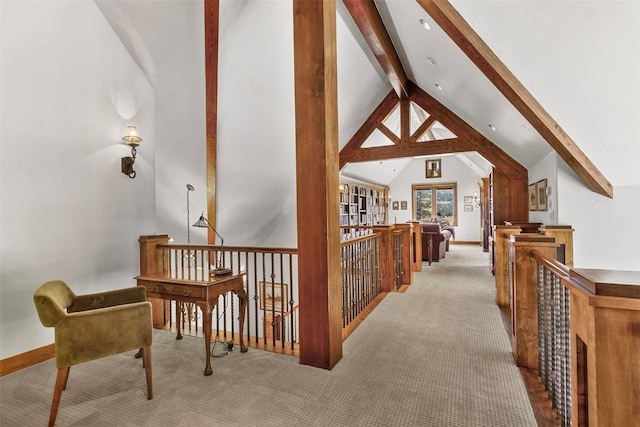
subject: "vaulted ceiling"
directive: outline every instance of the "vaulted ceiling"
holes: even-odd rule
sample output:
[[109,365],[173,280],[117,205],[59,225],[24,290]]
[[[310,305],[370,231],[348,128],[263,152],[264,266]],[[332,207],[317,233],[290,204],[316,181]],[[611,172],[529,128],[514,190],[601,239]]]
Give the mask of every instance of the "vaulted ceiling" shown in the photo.
[[[482,2],[453,0],[451,4],[426,0],[413,1],[375,0],[375,8],[392,45],[380,47],[396,51],[399,62],[381,60],[380,52],[374,52],[350,12],[361,3],[371,5],[368,1],[338,0],[337,41],[338,53],[339,145],[344,148],[390,92],[397,93],[405,78],[429,97],[468,124],[481,139],[489,142],[525,168],[533,166],[553,150],[550,144],[577,145],[559,125],[531,105],[529,99],[521,93],[516,74],[509,71],[511,67],[525,77],[522,87],[532,85],[530,98],[540,93],[545,100],[550,89],[542,84],[554,83],[554,69],[544,69],[546,55],[557,58],[553,41],[547,33],[533,34],[528,21],[535,10],[535,23],[551,25],[563,47],[576,26],[585,24],[579,19],[567,20],[571,16],[590,17],[600,6],[585,4],[571,10],[564,2]],[[247,116],[243,118],[247,130],[236,126],[237,131],[262,136],[265,147],[282,146],[282,140],[293,137],[292,47],[287,46],[291,39],[291,7],[279,1],[220,1],[220,94],[219,123],[234,123],[229,117],[244,106]],[[160,78],[158,70],[185,69],[202,64],[201,44],[193,46],[190,39],[181,33],[185,27],[201,27],[202,5],[198,2],[153,2],[137,1],[119,2],[95,0],[100,9],[153,84]],[[408,157],[390,160],[347,164],[342,172],[387,185],[407,163]],[[182,86],[172,94],[173,103],[163,105],[168,114],[185,115],[185,105],[193,101],[197,87],[186,75]],[[490,36],[485,51],[475,49],[467,40],[474,40],[475,33],[460,35],[461,30],[447,13],[449,8]],[[577,158],[576,166],[588,162],[587,175],[592,173],[599,177],[590,181],[578,173],[593,190],[606,194],[610,185],[586,156]],[[253,88],[251,99],[232,100],[233,91],[226,92],[231,74],[238,81],[233,84]],[[464,161],[479,173],[486,170],[483,157],[467,152]],[[493,54],[506,70],[506,77],[501,68],[482,63]],[[259,67],[234,68],[246,59],[261,63]],[[278,131],[277,122],[283,116],[291,117],[278,125],[285,126]],[[265,125],[274,127],[274,133],[264,132]],[[407,75],[393,79],[399,69]],[[591,78],[589,73],[575,78],[582,80]],[[224,134],[226,125],[220,125],[219,134]],[[538,72],[532,81],[530,69]],[[274,28],[283,33],[277,37]]]

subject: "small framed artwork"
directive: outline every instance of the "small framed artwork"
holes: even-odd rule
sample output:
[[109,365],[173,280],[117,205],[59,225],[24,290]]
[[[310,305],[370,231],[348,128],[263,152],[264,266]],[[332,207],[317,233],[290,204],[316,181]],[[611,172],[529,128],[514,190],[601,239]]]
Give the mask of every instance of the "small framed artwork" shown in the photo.
[[542,179],[536,183],[537,206],[537,210],[542,211],[547,211],[548,207],[547,206],[547,196],[546,192],[547,186],[547,179]]
[[266,282],[259,282],[259,291],[260,307],[262,310],[279,312],[288,311],[287,305],[288,297],[287,293],[288,289],[287,284]]
[[535,211],[538,209],[537,200],[537,194],[536,183],[534,183],[529,185],[529,210],[531,211]]
[[402,201],[400,202],[401,208],[401,210],[407,210],[407,201]]
[[392,204],[392,210],[398,210],[399,208],[399,202],[397,201],[393,201]]
[[473,205],[469,204],[465,204],[464,207],[464,212],[473,212]]
[[442,176],[441,163],[441,159],[426,159],[426,178],[441,178]]
[[473,202],[473,197],[471,196],[464,196],[464,204],[472,204]]

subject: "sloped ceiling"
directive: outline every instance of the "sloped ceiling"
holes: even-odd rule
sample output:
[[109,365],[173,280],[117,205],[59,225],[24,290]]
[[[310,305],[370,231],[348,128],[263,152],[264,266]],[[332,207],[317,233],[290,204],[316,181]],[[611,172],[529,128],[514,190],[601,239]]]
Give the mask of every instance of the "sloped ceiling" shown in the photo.
[[[245,231],[239,242],[268,234],[274,223],[295,211],[295,143],[293,86],[292,7],[290,2],[277,1],[236,0],[221,1],[220,26],[219,128],[218,144],[223,162],[219,164],[218,196],[226,200],[219,213],[220,221]],[[587,139],[586,154],[593,160],[606,155],[606,146],[597,144],[598,139],[634,133],[615,129],[626,124],[615,121],[615,116],[624,117],[627,106],[637,103],[637,94],[624,93],[623,82],[629,80],[639,67],[620,67],[621,80],[606,82],[619,92],[620,104],[605,107],[590,99],[589,92],[606,97],[607,88],[593,86],[608,66],[606,61],[615,61],[625,48],[615,43],[637,23],[637,18],[624,20],[624,8],[637,10],[623,2],[494,2],[452,0],[453,5],[481,36],[488,35],[487,43],[542,104],[579,144]],[[415,1],[376,0],[376,4],[407,73],[411,80],[526,167],[534,165],[552,151],[547,143],[450,40]],[[173,63],[182,70],[201,66],[204,53],[188,39],[181,36],[181,30],[202,21],[202,1],[117,1],[95,0],[105,17],[153,84],[158,78],[158,71]],[[338,2],[337,28],[339,145],[343,147],[389,91],[391,87],[342,3]],[[203,84],[195,85],[176,72],[171,74],[175,91],[160,107],[167,116],[188,114],[190,104],[202,102],[202,95],[193,92]],[[407,161],[399,160],[347,166],[342,172],[360,179],[382,184],[390,183]],[[582,85],[584,95],[579,99],[563,102],[561,88],[563,84]],[[486,162],[479,156],[469,154],[462,160],[478,173],[486,169]],[[606,56],[604,63],[586,64],[575,59],[572,52],[584,59],[591,50]],[[617,4],[612,15],[604,14],[607,24],[597,21],[598,13],[609,8],[602,3]],[[590,43],[582,44],[575,40],[576,34],[588,33]],[[245,192],[252,189],[251,200],[234,197]],[[420,18],[431,24],[428,32],[419,23]],[[593,22],[599,30],[596,35],[588,31]],[[617,171],[602,171],[614,178]],[[282,206],[281,211],[274,213],[273,206]],[[618,21],[621,28],[608,28]]]

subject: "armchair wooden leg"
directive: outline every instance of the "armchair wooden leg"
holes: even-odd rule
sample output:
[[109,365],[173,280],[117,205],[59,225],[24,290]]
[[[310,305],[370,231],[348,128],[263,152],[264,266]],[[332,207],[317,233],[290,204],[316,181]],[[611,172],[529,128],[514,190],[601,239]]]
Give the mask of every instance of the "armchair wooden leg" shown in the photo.
[[148,396],[148,400],[153,399],[152,373],[151,349],[151,345],[143,348],[143,363],[145,370]]
[[51,410],[50,412],[49,427],[54,426],[58,411],[62,392],[66,387],[68,377],[69,373],[70,367],[64,367],[58,369]]

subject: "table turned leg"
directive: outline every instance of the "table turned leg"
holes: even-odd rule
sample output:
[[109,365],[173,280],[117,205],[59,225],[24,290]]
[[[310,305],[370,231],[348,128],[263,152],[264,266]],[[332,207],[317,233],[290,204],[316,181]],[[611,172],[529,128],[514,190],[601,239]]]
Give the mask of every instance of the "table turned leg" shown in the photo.
[[244,324],[247,308],[248,302],[248,298],[246,293],[243,288],[233,291],[239,298],[240,303],[239,326],[240,337],[239,340],[242,353],[247,352],[248,348],[244,344]]
[[182,331],[181,331],[184,313],[183,315],[183,312],[185,305],[183,302],[176,302],[176,325],[177,331],[176,340],[179,340],[183,338]]
[[208,376],[212,375],[211,357],[210,350],[211,339],[212,321],[212,313],[214,306],[210,306],[209,304],[196,304],[200,307],[203,314],[203,327],[204,333],[205,353],[206,367],[205,365],[204,375]]

